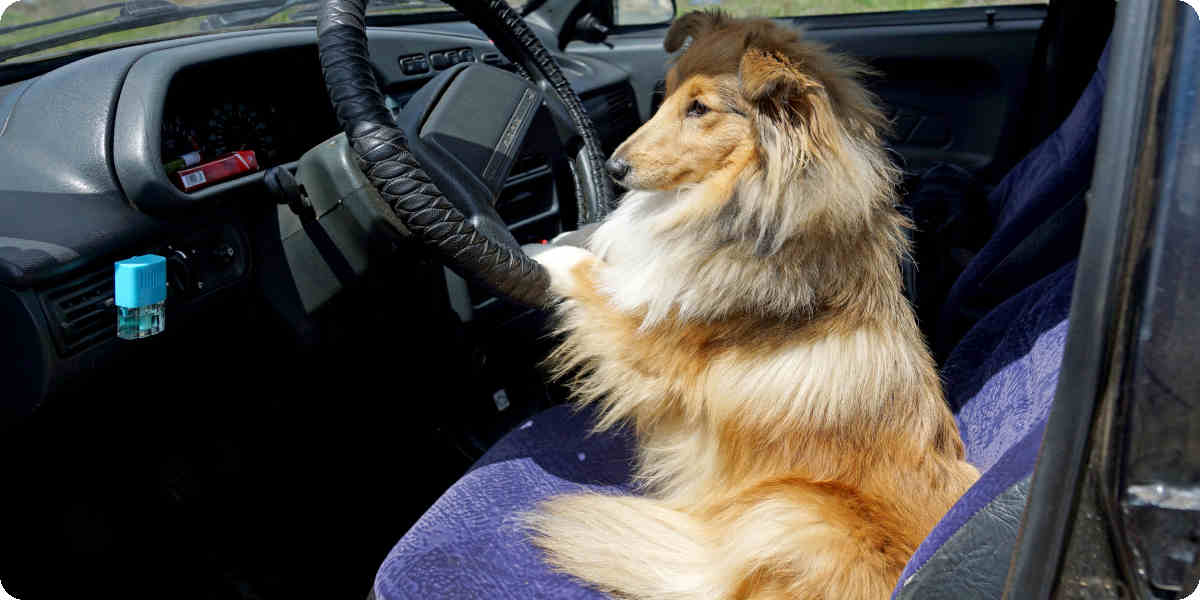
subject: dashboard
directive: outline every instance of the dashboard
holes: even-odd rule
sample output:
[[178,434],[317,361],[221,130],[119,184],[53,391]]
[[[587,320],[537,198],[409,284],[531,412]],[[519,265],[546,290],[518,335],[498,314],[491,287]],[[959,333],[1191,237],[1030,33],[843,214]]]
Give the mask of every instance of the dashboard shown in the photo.
[[[168,306],[176,325],[230,294],[256,286],[264,293],[287,296],[288,279],[266,280],[287,267],[280,244],[282,212],[264,184],[264,171],[272,167],[294,168],[301,155],[339,132],[321,77],[314,34],[310,27],[207,35],[120,48],[79,60],[29,80],[0,86],[0,309],[7,319],[17,316],[10,330],[16,343],[0,344],[0,377],[11,383],[0,412],[25,413],[54,390],[110,362],[129,347],[116,341],[111,278],[112,261],[152,251],[168,257]],[[373,30],[369,36],[376,77],[390,107],[397,112],[428,79],[457,62],[472,61],[512,68],[483,34],[466,22]],[[525,151],[519,157],[496,205],[517,240],[530,243],[554,236],[573,218],[574,195],[563,183],[563,158]],[[598,127],[609,151],[639,124],[629,74],[597,58],[555,56]],[[180,174],[211,160],[253,152],[254,163],[236,174],[195,187],[183,186]],[[496,299],[467,283],[450,281],[450,298],[463,318],[482,318],[497,307]]]

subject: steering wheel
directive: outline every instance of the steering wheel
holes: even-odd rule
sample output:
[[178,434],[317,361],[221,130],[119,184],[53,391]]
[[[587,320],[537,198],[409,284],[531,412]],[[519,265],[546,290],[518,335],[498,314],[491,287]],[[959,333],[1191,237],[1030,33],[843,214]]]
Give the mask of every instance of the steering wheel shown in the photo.
[[365,30],[366,0],[324,0],[318,26],[318,46],[324,79],[338,119],[366,177],[410,234],[457,274],[477,280],[512,300],[536,307],[548,302],[549,274],[522,250],[493,206],[526,136],[544,104],[563,147],[579,146],[572,162],[579,225],[599,221],[610,211],[614,195],[605,174],[599,138],[580,101],[545,47],[505,0],[446,0],[491,38],[499,50],[511,60],[526,78],[483,64],[459,64],[433,78],[415,94],[397,119],[389,112],[371,67]]

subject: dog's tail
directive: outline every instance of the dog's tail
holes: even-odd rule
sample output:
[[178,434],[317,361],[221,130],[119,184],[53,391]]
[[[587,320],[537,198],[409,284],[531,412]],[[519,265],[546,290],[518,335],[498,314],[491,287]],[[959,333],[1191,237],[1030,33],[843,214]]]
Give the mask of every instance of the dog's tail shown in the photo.
[[557,497],[542,504],[537,511],[523,516],[523,522],[531,533],[533,542],[543,550],[550,564],[620,598],[635,598],[639,600],[700,600],[726,597],[728,588],[716,566],[719,561],[713,552],[717,545],[702,523],[685,513],[671,509],[654,500],[638,497],[583,494]]
[[794,599],[878,600],[887,598],[910,555],[924,534],[885,506],[836,485],[788,479],[770,482],[747,490],[715,512],[706,512],[703,520],[651,498],[589,494],[552,498],[525,519],[536,545],[544,549],[548,563],[624,600],[767,600]]

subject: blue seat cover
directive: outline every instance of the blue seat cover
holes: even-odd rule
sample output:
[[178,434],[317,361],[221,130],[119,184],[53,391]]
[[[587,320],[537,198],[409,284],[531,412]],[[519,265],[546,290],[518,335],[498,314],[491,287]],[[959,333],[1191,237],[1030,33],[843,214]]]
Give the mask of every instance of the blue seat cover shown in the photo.
[[[516,524],[514,516],[555,495],[585,490],[613,494],[630,494],[631,438],[621,434],[590,435],[590,414],[559,407],[535,416],[502,439],[429,509],[389,553],[378,572],[374,591],[379,600],[452,598],[502,600],[554,599],[559,600],[600,599],[604,596],[565,575],[550,570]],[[969,458],[982,472],[981,478],[949,511],[914,554],[899,581],[897,591],[915,575],[940,546],[989,501],[1032,473],[1060,370],[1076,262],[1051,266],[1025,289],[995,307],[964,334],[943,368],[948,400],[955,409]],[[1098,73],[1064,125],[1016,167],[990,198],[997,212],[998,229],[953,288],[950,300],[966,297],[1034,229],[1076,195],[1090,174],[1104,86],[1103,59]]]
[[[1078,254],[1078,237],[1069,235],[1040,240],[1036,260],[1023,260],[1015,263],[1010,258],[1019,244],[1037,234],[1040,227],[1071,203],[1090,184],[1098,138],[1110,50],[1106,47],[1099,60],[1097,70],[1069,115],[1060,126],[1007,174],[987,198],[995,225],[990,238],[966,267],[951,287],[938,317],[937,337],[932,344],[939,354],[955,347],[974,324],[999,304],[1055,270]],[[1082,229],[1082,210],[1072,216]]]
[[527,542],[512,516],[531,509],[548,496],[587,490],[604,493],[633,493],[629,483],[630,439],[619,435],[589,435],[590,414],[559,407],[546,410],[511,432],[497,444],[431,507],[390,552],[376,576],[375,591],[378,600],[451,598],[488,600],[602,599],[606,596],[587,588],[566,575],[549,571],[536,549]]
[[944,372],[947,398],[963,407],[956,416],[967,452],[967,460],[981,470],[981,477],[945,515],[911,557],[898,582],[906,583],[946,541],[991,500],[1033,472],[1050,408],[1055,394],[1065,341],[1076,262],[1072,261],[997,308],[971,330],[948,360]]

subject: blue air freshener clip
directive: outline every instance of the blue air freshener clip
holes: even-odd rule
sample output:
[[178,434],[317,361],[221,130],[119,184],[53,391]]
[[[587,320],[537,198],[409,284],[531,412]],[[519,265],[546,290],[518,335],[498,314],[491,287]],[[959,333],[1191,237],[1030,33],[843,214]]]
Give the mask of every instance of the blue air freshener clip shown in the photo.
[[149,254],[123,260],[115,263],[114,268],[115,303],[118,308],[118,337],[125,339],[140,339],[162,332],[165,327],[166,273],[166,259],[161,256]]

